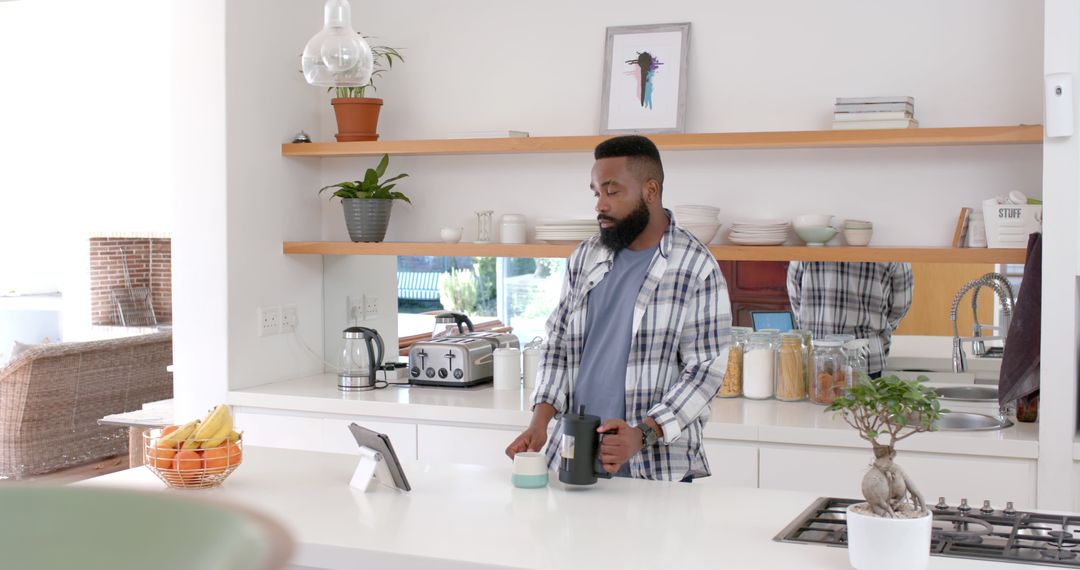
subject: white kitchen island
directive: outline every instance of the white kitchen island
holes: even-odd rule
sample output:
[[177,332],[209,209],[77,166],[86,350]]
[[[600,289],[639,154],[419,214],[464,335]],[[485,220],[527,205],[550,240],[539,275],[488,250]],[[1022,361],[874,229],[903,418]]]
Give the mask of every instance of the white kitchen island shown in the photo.
[[[334,375],[325,374],[232,391],[227,398],[249,445],[355,454],[355,445],[346,426],[352,421],[392,436],[400,456],[430,464],[453,463],[499,466],[505,462],[504,449],[528,423],[531,416],[529,394],[524,390],[494,390],[490,385],[472,388],[396,387],[366,392],[340,392]],[[851,496],[858,493],[862,476],[872,457],[868,444],[849,426],[813,403],[739,399],[714,399],[711,417],[704,430],[704,447],[714,475],[700,484],[800,491],[829,496]],[[943,495],[953,503],[964,497],[977,504],[986,499],[999,506],[1010,500],[1020,509],[1036,507],[1038,424],[1019,424],[1001,431],[927,433],[903,440],[898,447],[900,464],[918,481],[924,493],[934,499]]]
[[[822,546],[776,543],[772,539],[817,497],[807,493],[621,479],[603,480],[588,488],[565,488],[556,481],[542,489],[515,489],[510,483],[510,461],[501,467],[404,462],[413,491],[406,493],[384,487],[367,494],[347,486],[358,459],[350,455],[247,447],[243,463],[218,490],[170,491],[145,466],[80,482],[80,486],[157,490],[242,505],[262,512],[284,523],[297,544],[293,563],[297,568],[356,569],[572,568],[685,569],[701,568],[764,569],[847,569],[847,550]],[[1028,568],[1022,565],[932,557],[930,569]]]

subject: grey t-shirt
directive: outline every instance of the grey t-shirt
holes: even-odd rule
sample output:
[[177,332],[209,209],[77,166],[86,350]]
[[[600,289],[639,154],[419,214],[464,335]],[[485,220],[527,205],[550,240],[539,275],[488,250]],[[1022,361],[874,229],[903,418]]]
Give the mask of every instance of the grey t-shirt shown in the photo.
[[[639,251],[623,250],[616,254],[612,268],[589,293],[585,333],[585,343],[579,372],[574,391],[574,407],[585,405],[587,414],[599,416],[602,421],[616,418],[625,420],[626,372],[630,349],[635,302],[645,279],[649,266],[657,247]],[[624,464],[618,473],[619,476],[629,476],[628,464]]]

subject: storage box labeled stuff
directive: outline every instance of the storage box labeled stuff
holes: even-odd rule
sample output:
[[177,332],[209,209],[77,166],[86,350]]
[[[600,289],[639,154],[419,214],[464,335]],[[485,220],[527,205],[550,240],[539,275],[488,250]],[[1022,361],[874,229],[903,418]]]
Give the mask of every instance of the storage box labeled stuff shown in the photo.
[[987,244],[989,248],[1027,248],[1029,234],[1042,231],[1042,205],[1018,204],[998,204],[996,200],[991,199],[983,202],[983,207]]

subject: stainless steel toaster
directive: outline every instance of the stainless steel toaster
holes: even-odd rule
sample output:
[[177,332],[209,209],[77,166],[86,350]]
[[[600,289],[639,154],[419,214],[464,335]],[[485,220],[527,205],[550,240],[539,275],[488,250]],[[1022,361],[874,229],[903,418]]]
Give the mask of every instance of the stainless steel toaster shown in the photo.
[[497,344],[486,338],[473,338],[469,336],[455,336],[414,343],[409,349],[409,378],[411,383],[417,385],[466,387],[492,381],[494,368],[492,355]]
[[494,344],[493,350],[499,348],[515,348],[520,349],[520,342],[517,336],[511,333],[485,332],[469,332],[461,336],[469,338],[474,338],[485,339]]

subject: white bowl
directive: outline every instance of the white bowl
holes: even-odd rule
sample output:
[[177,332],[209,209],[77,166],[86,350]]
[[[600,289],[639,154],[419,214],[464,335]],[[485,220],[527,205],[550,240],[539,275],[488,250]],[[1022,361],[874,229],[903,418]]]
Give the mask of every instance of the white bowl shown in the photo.
[[712,223],[710,224],[681,224],[683,228],[684,228],[705,244],[709,244],[715,237],[721,226],[719,223]]
[[866,246],[870,243],[873,231],[870,229],[845,229],[843,232],[847,244],[851,246]]
[[459,227],[456,228],[452,227],[445,227],[440,230],[440,236],[443,241],[447,243],[456,243],[460,241],[463,233],[463,228]]
[[797,228],[802,227],[829,226],[833,217],[832,215],[818,214],[805,214],[794,217],[793,220],[793,226]]

